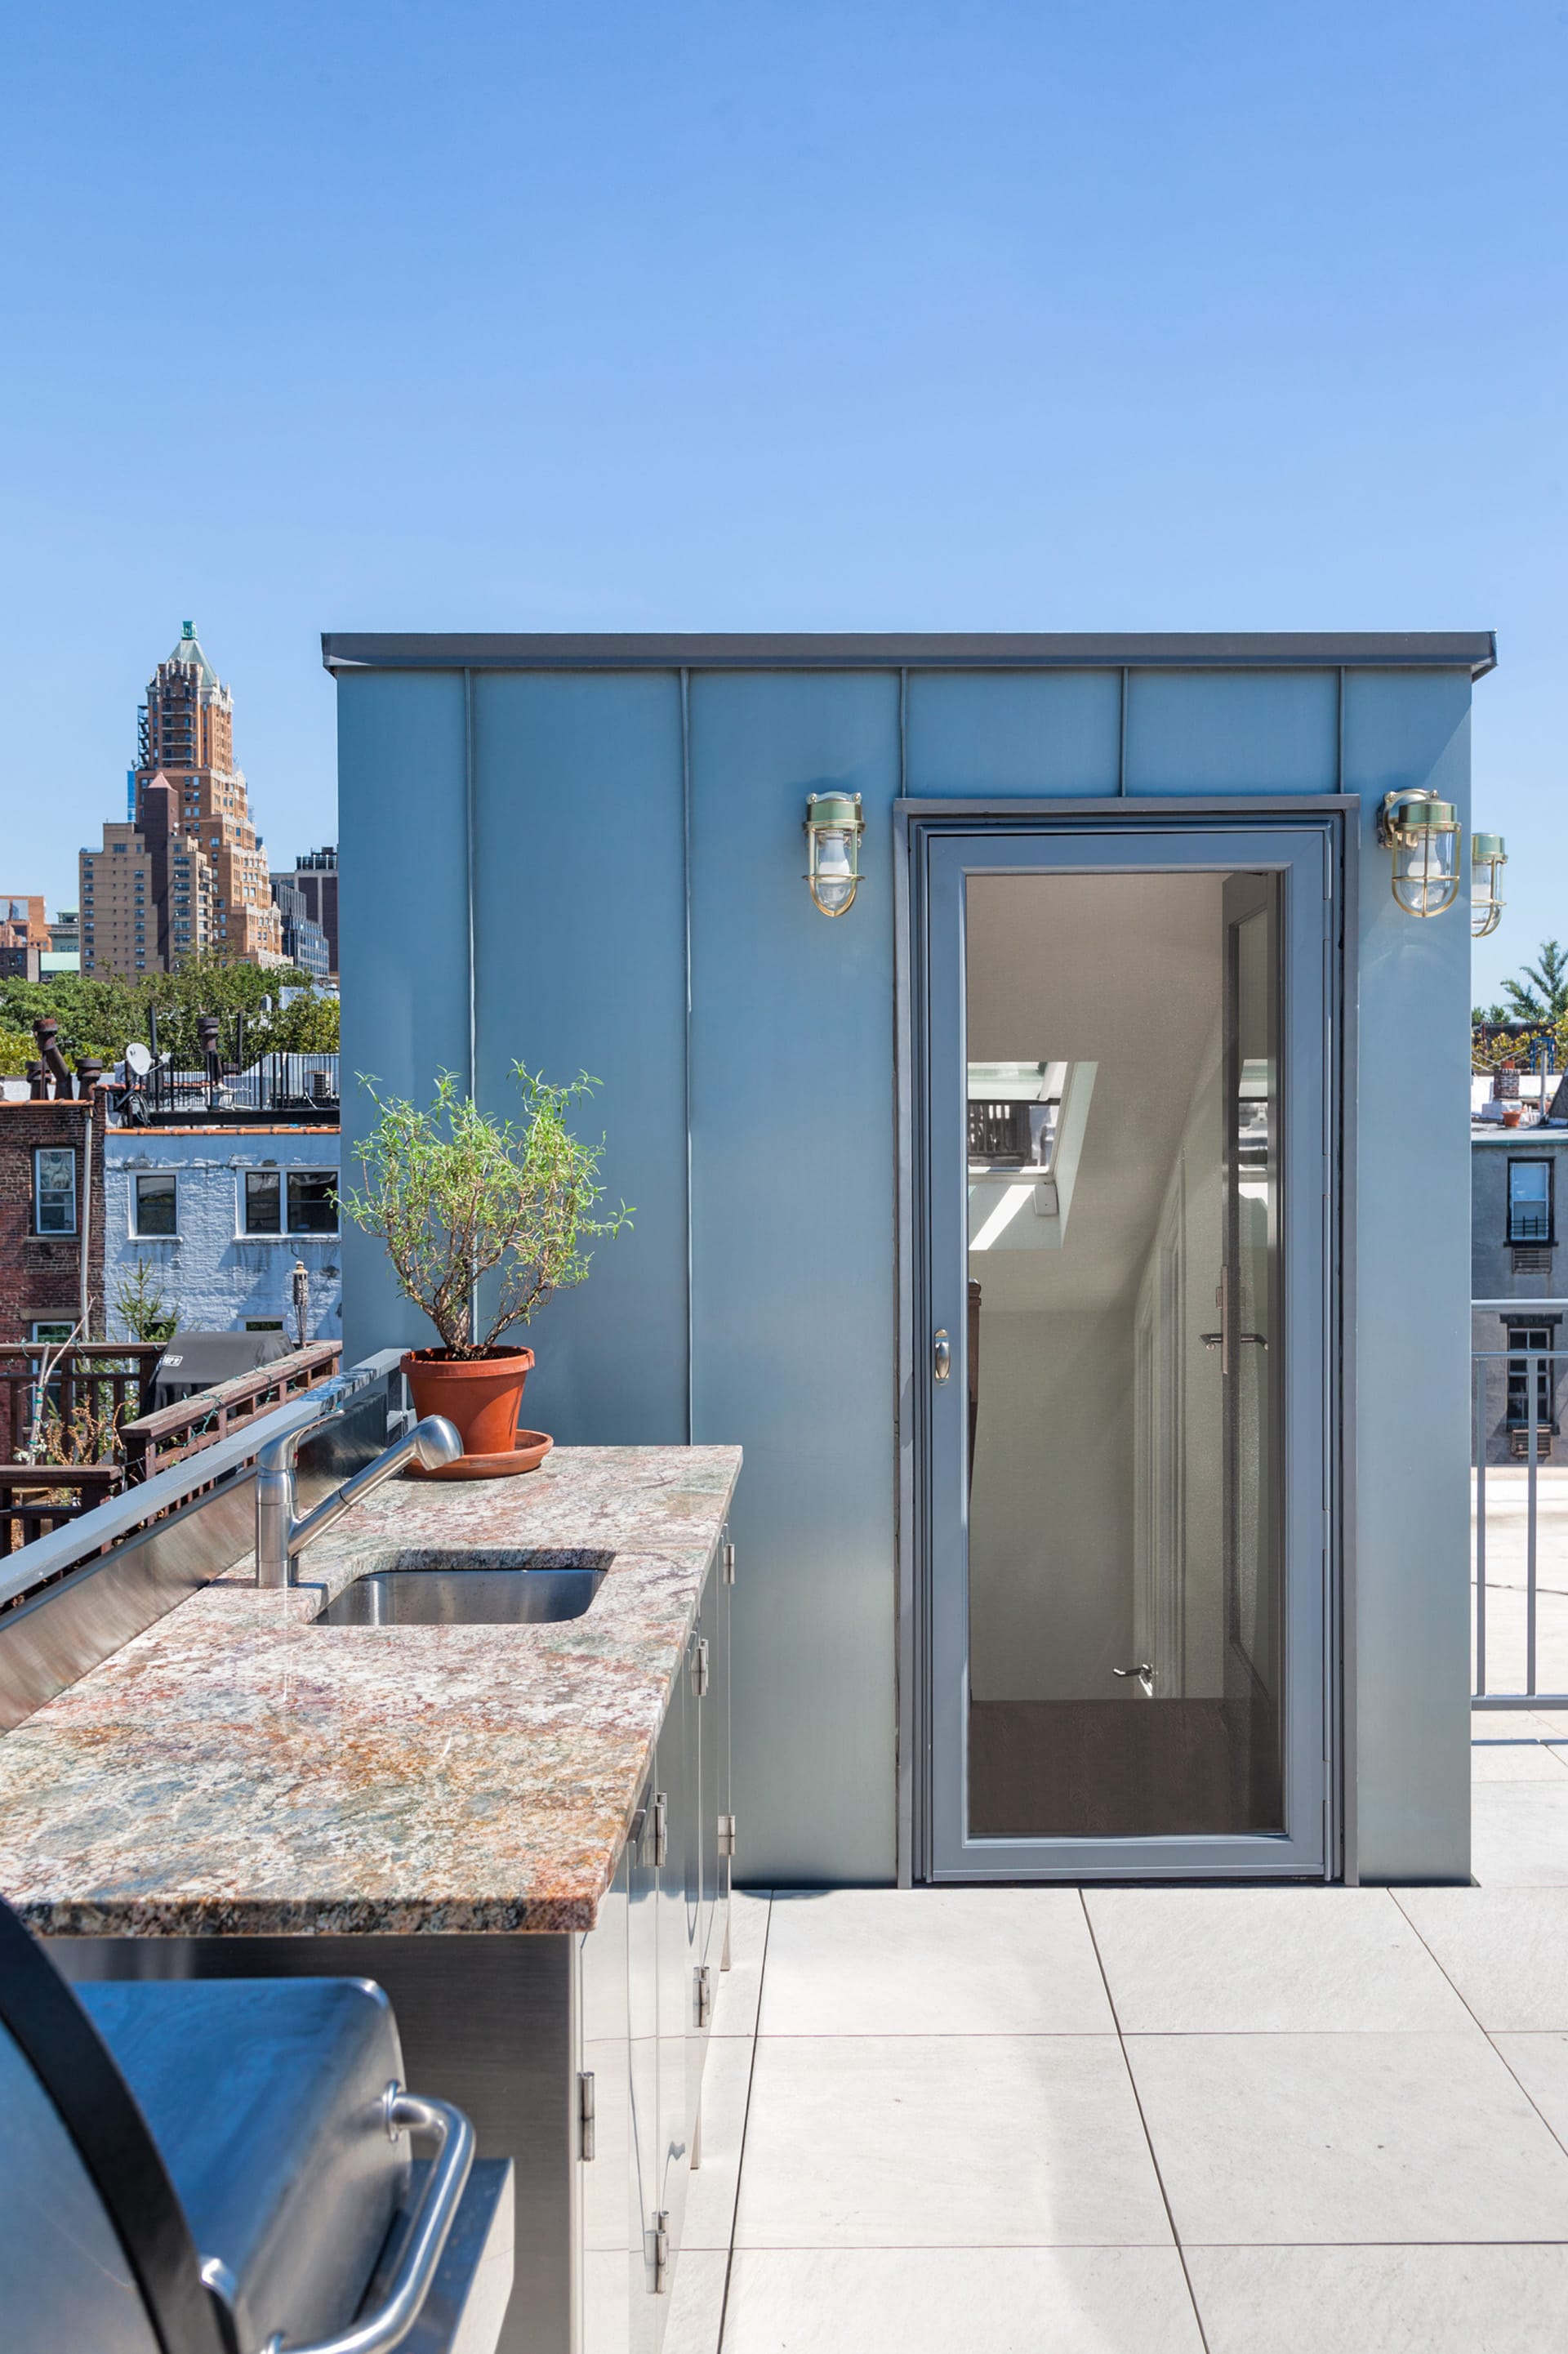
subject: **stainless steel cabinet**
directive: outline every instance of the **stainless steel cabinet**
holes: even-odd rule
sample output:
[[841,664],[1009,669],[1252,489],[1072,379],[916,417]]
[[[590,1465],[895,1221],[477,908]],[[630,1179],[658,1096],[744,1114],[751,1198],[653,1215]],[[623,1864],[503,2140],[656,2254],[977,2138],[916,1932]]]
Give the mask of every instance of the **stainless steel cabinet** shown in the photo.
[[578,2078],[577,2156],[580,2162],[581,2313],[583,2341],[604,2354],[632,2354],[631,2319],[633,2294],[643,2291],[641,2277],[633,2281],[629,2242],[629,2190],[635,2163],[634,2147],[630,1943],[633,1914],[630,1882],[632,1850],[623,1851],[610,1889],[601,1902],[596,1929],[580,1940],[579,2013],[581,2069]]
[[658,2354],[693,2165],[699,2158],[702,2075],[718,1973],[726,1961],[729,1855],[728,1596],[720,1558],[710,1575],[618,1872],[595,1929],[580,1940],[580,2064],[591,2077],[592,2126],[579,2152],[582,2354]]

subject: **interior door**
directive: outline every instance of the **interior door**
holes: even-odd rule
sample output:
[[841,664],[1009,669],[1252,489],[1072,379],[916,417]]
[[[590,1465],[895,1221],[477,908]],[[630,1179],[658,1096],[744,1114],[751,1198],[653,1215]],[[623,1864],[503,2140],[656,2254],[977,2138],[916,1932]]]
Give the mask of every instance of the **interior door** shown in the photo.
[[916,1318],[926,1551],[924,1868],[935,1879],[1319,1875],[1326,1870],[1329,1448],[1330,962],[1334,907],[1332,822],[1218,824],[1130,816],[1114,827],[1047,822],[985,832],[935,822],[912,842],[922,1073],[919,1163],[927,1228]]

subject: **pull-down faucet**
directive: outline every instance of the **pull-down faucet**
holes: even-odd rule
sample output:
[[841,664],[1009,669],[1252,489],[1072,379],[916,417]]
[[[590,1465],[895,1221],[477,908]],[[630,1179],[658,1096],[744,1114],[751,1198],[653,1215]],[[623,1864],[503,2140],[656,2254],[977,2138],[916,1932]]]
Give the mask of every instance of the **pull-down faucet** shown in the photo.
[[344,1513],[415,1458],[426,1469],[438,1469],[456,1461],[463,1452],[462,1440],[451,1422],[441,1416],[426,1417],[302,1518],[296,1514],[295,1455],[301,1438],[323,1427],[323,1420],[308,1422],[268,1442],[258,1454],[256,1476],[256,1564],[259,1586],[285,1587],[291,1582],[291,1561],[311,1541],[334,1523]]

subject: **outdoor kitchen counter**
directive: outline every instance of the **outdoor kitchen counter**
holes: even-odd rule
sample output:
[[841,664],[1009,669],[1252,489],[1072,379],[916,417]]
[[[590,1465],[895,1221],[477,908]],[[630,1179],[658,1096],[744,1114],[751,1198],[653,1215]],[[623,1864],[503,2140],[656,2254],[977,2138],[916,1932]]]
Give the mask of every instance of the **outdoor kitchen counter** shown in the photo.
[[[39,1934],[103,1937],[577,1931],[591,1927],[625,1838],[740,1469],[737,1447],[557,1448],[533,1475],[472,1483],[391,1481],[302,1554],[298,1588],[260,1593],[243,1565],[194,1595],[0,1741],[0,1890]],[[313,1616],[361,1573],[480,1553],[503,1564],[538,1548],[612,1552],[614,1559],[586,1616],[553,1625],[315,1627]]]

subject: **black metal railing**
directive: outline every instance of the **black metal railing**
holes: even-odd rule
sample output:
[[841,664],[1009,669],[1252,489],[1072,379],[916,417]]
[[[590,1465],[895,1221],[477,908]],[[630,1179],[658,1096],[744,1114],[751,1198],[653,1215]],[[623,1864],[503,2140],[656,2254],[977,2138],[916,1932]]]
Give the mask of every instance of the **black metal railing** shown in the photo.
[[123,1094],[119,1110],[122,1124],[175,1124],[190,1120],[247,1121],[266,1119],[336,1125],[340,1115],[339,1056],[335,1052],[265,1054],[241,1067],[213,1055],[205,1069],[175,1068],[160,1061]]

